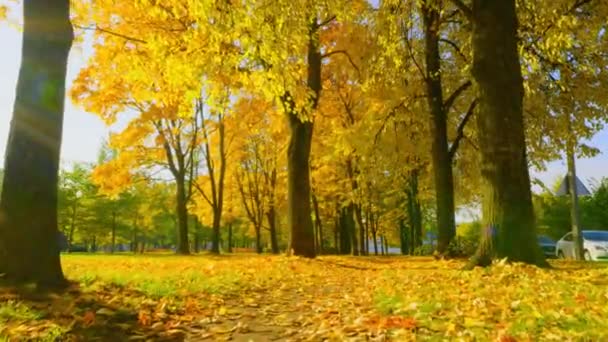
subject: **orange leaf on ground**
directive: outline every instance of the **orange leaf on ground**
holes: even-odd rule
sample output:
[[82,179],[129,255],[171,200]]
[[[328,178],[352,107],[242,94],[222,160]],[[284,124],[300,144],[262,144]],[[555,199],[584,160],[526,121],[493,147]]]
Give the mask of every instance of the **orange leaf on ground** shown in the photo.
[[151,324],[151,318],[148,312],[141,310],[138,314],[138,322],[142,325],[147,326]]
[[95,312],[91,311],[87,311],[84,315],[83,318],[84,324],[88,326],[93,324],[95,322],[95,318],[96,318]]
[[415,329],[417,326],[417,322],[414,318],[410,317],[396,316],[391,316],[386,318],[382,324],[383,328],[394,328],[411,329]]

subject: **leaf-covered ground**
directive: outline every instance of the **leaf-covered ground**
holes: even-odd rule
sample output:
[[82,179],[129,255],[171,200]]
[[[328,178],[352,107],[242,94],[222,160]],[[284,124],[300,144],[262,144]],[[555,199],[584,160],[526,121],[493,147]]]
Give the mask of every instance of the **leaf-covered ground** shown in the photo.
[[496,265],[492,268],[460,271],[463,262],[401,257],[323,257],[313,260],[296,258],[246,255],[217,257],[203,256],[184,257],[168,256],[99,256],[72,255],[62,257],[67,277],[81,284],[60,295],[36,294],[25,289],[2,289],[0,308],[0,336],[9,341],[28,339],[47,341],[124,341],[128,340],[179,341],[262,341],[283,340],[300,341],[429,340],[498,341],[579,340],[599,341],[608,339],[608,268],[602,265],[554,262],[555,270],[543,270],[521,265]]

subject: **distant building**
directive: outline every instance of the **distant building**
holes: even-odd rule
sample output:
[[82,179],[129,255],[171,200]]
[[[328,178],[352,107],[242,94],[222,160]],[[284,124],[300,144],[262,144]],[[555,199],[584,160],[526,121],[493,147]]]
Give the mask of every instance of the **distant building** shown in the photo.
[[[569,195],[570,193],[569,179],[568,175],[564,176],[564,177],[560,186],[556,193],[557,196],[560,196]],[[591,195],[591,192],[589,191],[578,177],[575,177],[575,181],[577,194],[579,196],[586,196]]]

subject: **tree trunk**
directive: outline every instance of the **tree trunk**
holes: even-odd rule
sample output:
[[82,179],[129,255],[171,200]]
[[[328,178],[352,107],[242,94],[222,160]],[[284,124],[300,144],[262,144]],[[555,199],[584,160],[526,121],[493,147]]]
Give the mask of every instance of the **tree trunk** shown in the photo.
[[130,251],[134,253],[135,255],[137,252],[137,216],[136,216],[133,223],[132,235],[130,247]]
[[212,227],[212,247],[211,252],[215,254],[220,254],[220,227],[221,213],[219,213],[217,208],[215,208],[214,211]]
[[359,228],[359,254],[361,255],[365,255],[365,229],[363,221],[361,205],[359,204],[355,206],[355,214]]
[[4,219],[0,226],[0,272],[5,273],[5,278],[20,283],[33,282],[42,287],[61,287],[67,284],[61,268],[57,216],[57,199],[58,173],[62,132],[67,59],[73,41],[73,31],[69,18],[69,0],[25,0],[23,9],[24,17],[22,55],[13,114],[6,151],[2,192],[0,200],[0,211]]
[[[305,121],[297,115],[295,106],[290,94],[286,94],[282,101],[286,104],[287,113],[291,133],[288,150],[288,215],[291,234],[291,247],[295,255],[314,258],[316,254],[310,202],[311,197],[310,176],[310,155],[313,129],[312,116]],[[319,27],[315,18],[311,24],[309,31],[307,78],[307,85],[313,94],[310,98],[310,111],[315,110],[317,106],[322,87],[321,80],[322,57],[319,48]],[[309,117],[313,113],[307,113]]]
[[75,230],[75,226],[76,212],[77,208],[76,203],[74,203],[71,220],[70,228],[68,238],[68,253],[72,253],[71,252],[73,241],[73,237]]
[[201,226],[199,220],[195,216],[194,221],[194,246],[195,253],[199,253],[200,251],[200,230]]
[[278,241],[276,222],[276,210],[274,206],[273,202],[272,202],[267,213],[267,221],[268,221],[272,253],[274,254],[278,254],[280,253]]
[[421,207],[418,195],[419,190],[418,187],[418,171],[413,171],[410,176],[407,193],[408,205],[408,215],[410,226],[410,248],[409,246],[410,253],[415,252],[422,246],[422,220]]
[[338,211],[334,219],[334,246],[336,254],[340,254],[340,237],[339,233],[340,229],[340,214]]
[[381,255],[385,255],[384,242],[384,236],[382,235],[380,235],[380,241]]
[[404,255],[408,255],[409,253],[409,243],[407,226],[404,219],[399,220],[400,238],[400,244],[401,254]]
[[317,232],[316,237],[317,235],[318,243],[317,241],[318,249],[317,247],[318,254],[322,254],[324,246],[323,245],[323,231],[318,202],[316,195],[315,195],[313,191],[312,196],[312,198],[314,210],[315,220],[315,225]]
[[524,132],[523,103],[524,90],[518,52],[517,21],[515,0],[490,1],[486,0],[474,0],[471,14],[473,27],[472,37],[473,57],[472,73],[475,80],[479,98],[478,117],[478,136],[481,155],[482,195],[483,218],[485,228],[480,246],[468,266],[489,266],[494,257],[545,266],[546,262],[538,245],[532,203]]
[[385,254],[387,255],[389,254],[388,247],[389,249],[388,240],[386,238],[386,236],[384,236],[384,244]]
[[374,229],[372,231],[373,236],[374,250],[374,254],[377,255],[378,255],[378,250],[377,235],[377,231],[378,230]]
[[365,219],[366,219],[365,224],[365,255],[369,255],[369,231],[371,216],[370,209],[366,210]]
[[354,215],[355,217],[355,207],[354,203],[350,203],[348,211],[349,217],[349,227],[348,225],[349,231],[348,231],[350,238],[350,243],[351,251],[350,249],[351,255],[355,256],[359,255],[357,236],[357,232]]
[[441,254],[448,252],[448,247],[455,234],[454,199],[454,191],[452,169],[448,146],[447,129],[447,111],[444,106],[441,73],[441,60],[439,48],[439,39],[440,19],[439,8],[436,4],[427,2],[422,7],[425,32],[425,50],[426,72],[425,82],[426,84],[428,105],[430,109],[430,122],[432,141],[432,154],[435,190],[438,236],[438,242],[437,251]]
[[255,242],[256,249],[256,253],[260,254],[263,252],[263,248],[261,240],[261,228],[262,227],[256,226],[254,230],[255,230],[255,234],[256,244]]
[[291,247],[296,255],[311,257],[315,257],[315,249],[313,225],[311,216],[310,199],[309,166],[309,159],[312,136],[312,122],[301,122],[294,114],[289,114],[290,120],[291,134],[288,152],[288,211],[291,234]]
[[232,253],[233,237],[233,224],[231,223],[229,223],[228,228],[228,244],[227,249],[228,253]]
[[356,247],[356,239],[353,246],[353,239],[355,230],[355,226],[352,207],[352,204],[347,207],[342,208],[340,222],[340,254],[354,254]]
[[180,177],[176,177],[176,207],[178,228],[177,237],[178,237],[176,253],[182,255],[186,255],[190,254],[188,236],[188,212],[186,195],[185,180],[183,176],[178,176]]

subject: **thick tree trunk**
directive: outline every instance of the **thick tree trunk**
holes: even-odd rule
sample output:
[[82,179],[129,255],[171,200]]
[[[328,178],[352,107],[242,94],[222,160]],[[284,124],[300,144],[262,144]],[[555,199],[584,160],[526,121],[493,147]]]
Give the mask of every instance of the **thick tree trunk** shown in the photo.
[[273,203],[271,203],[270,207],[267,213],[267,221],[268,221],[272,253],[275,254],[279,254],[280,252],[278,242],[278,240],[276,222],[276,210]]
[[303,122],[292,113],[288,115],[290,119],[291,134],[288,152],[288,211],[291,234],[291,247],[295,255],[310,257],[315,257],[315,247],[313,225],[311,214],[310,202],[309,159],[312,136],[312,122]]
[[261,227],[257,226],[255,228],[255,234],[256,244],[255,242],[256,249],[256,253],[260,254],[263,252],[263,248],[261,240]]
[[60,287],[67,284],[60,265],[60,249],[58,244],[57,201],[58,173],[62,135],[66,69],[68,56],[73,41],[73,31],[69,18],[69,0],[25,0],[24,5],[24,19],[22,56],[13,113],[5,157],[3,185],[0,201],[0,213],[4,219],[0,223],[0,272],[5,273],[5,278],[20,283],[33,282],[42,287]]
[[[296,109],[290,94],[286,94],[282,100],[288,112],[289,124],[291,133],[288,150],[288,215],[291,234],[290,246],[295,255],[312,258],[316,256],[315,251],[314,230],[312,222],[310,201],[311,197],[310,176],[310,162],[309,164],[313,130],[312,117],[304,118],[299,117],[295,111]],[[319,48],[319,27],[315,19],[310,26],[309,35],[307,77],[307,85],[313,94],[310,99],[310,110],[315,110],[317,106],[322,87],[321,80],[321,54]]]
[[177,236],[178,237],[176,253],[179,254],[186,255],[190,254],[188,236],[188,212],[186,194],[185,181],[183,176],[181,177],[176,177],[176,201],[177,223],[178,227]]
[[480,247],[468,267],[476,265],[485,266],[490,265],[494,257],[545,266],[546,262],[538,245],[532,203],[524,132],[523,105],[524,90],[518,51],[517,23],[515,0],[474,0],[471,17],[473,28],[472,38],[473,58],[472,74],[475,80],[479,98],[478,125],[478,133],[481,156],[481,172],[483,179],[482,196],[483,218],[485,228]]
[[430,109],[433,165],[435,188],[438,236],[438,244],[437,249],[439,253],[444,254],[448,251],[449,244],[455,235],[454,196],[454,191],[452,169],[448,146],[447,129],[447,112],[444,106],[441,73],[441,60],[439,46],[440,17],[438,4],[426,2],[423,6],[423,18],[425,30],[425,50],[426,72],[425,82],[426,84],[428,105]]

